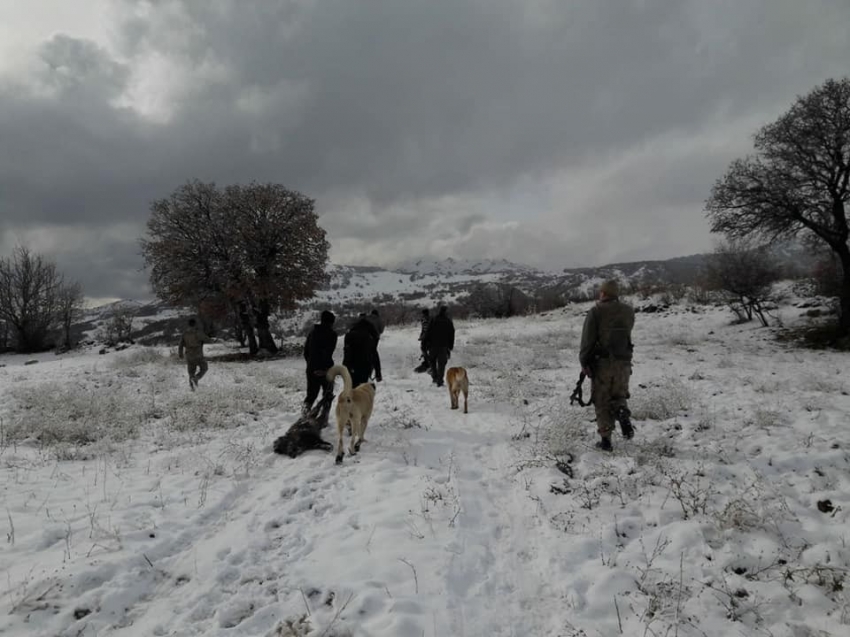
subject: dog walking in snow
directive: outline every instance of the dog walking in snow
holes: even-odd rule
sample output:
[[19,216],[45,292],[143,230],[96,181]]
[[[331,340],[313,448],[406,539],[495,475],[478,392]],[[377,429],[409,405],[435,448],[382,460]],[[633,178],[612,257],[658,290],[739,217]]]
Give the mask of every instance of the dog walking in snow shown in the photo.
[[449,392],[451,404],[451,409],[459,409],[459,394],[462,392],[464,396],[464,407],[463,412],[468,413],[467,407],[468,397],[468,386],[469,386],[467,373],[465,368],[457,366],[448,369],[446,373],[446,382]]
[[354,455],[359,451],[372,412],[376,386],[370,382],[363,383],[352,389],[352,379],[348,369],[342,365],[335,365],[327,371],[327,379],[330,383],[334,382],[337,376],[342,376],[344,384],[343,390],[339,395],[336,408],[336,415],[338,435],[337,452],[335,462],[340,465],[343,460],[343,432],[348,424],[351,428],[351,439],[349,449],[349,454]]

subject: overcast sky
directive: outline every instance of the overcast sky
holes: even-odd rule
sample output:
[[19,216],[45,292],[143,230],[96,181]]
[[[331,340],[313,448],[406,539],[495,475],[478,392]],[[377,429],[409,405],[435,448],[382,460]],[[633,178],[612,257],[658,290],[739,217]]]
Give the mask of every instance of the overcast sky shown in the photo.
[[143,298],[149,295],[138,249],[151,202],[193,178],[225,184],[254,180],[279,182],[314,198],[337,263],[387,265],[415,256],[509,259],[534,266],[558,268],[677,256],[712,249],[702,204],[729,161],[750,151],[753,132],[823,80],[850,74],[850,0],[147,0],[0,0],[0,255],[19,242],[52,256],[95,297]]

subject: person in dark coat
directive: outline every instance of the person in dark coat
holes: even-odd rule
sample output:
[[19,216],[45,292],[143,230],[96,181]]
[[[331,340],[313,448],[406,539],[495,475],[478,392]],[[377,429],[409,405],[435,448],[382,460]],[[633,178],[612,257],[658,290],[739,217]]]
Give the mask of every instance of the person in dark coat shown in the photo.
[[421,373],[430,370],[430,364],[428,355],[427,338],[428,328],[431,320],[429,310],[425,307],[421,312],[421,317],[420,321],[421,325],[419,337],[422,363],[414,369],[417,373]]
[[352,379],[352,383],[354,387],[369,381],[370,377],[374,371],[376,382],[382,382],[380,362],[377,351],[379,335],[373,324],[368,319],[365,314],[361,314],[357,321],[351,326],[344,339],[344,352],[343,365],[348,369]]
[[326,310],[321,313],[320,323],[314,325],[307,337],[304,347],[304,357],[306,362],[307,392],[303,407],[303,413],[309,412],[318,396],[320,390],[323,390],[324,397],[333,393],[333,384],[328,382],[325,377],[326,373],[334,364],[333,355],[339,338],[333,327],[336,316],[331,312]]
[[443,386],[446,364],[454,347],[455,331],[453,321],[447,314],[447,306],[440,306],[438,313],[429,324],[426,336],[428,354],[433,382],[439,387]]
[[376,346],[374,354],[375,358],[375,369],[379,371],[381,370],[380,354],[379,353],[378,346],[385,327],[384,323],[377,309],[373,309],[368,316],[360,314],[365,317],[375,330],[376,338]]
[[376,330],[379,340],[383,333],[385,328],[384,323],[377,309],[372,309],[371,313],[366,317]]

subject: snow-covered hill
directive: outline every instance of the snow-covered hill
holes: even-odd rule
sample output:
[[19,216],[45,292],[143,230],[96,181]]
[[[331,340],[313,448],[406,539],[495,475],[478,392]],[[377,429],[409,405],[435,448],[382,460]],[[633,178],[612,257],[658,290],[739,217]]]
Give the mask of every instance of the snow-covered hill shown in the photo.
[[542,272],[531,267],[519,264],[502,259],[497,260],[487,259],[481,260],[455,259],[450,257],[442,260],[430,258],[422,258],[407,260],[397,265],[392,269],[399,272],[421,276],[435,275],[440,276],[464,276],[496,273],[500,274],[513,275],[520,273],[538,274]]
[[[519,289],[529,298],[554,297],[575,302],[589,299],[602,281],[613,277],[631,289],[654,290],[667,286],[692,284],[696,281],[707,255],[693,255],[663,260],[631,262],[595,267],[565,269],[558,272],[542,270],[504,260],[413,259],[390,268],[330,264],[328,286],[283,319],[284,331],[298,331],[316,318],[317,312],[328,307],[345,316],[374,307],[403,306],[410,308],[431,307],[438,303],[463,303],[472,291],[486,284],[502,284]],[[143,304],[131,301],[124,301],[91,310],[84,321],[86,334],[94,335],[117,309],[132,309],[134,317],[134,332],[150,341],[161,334],[170,339],[175,334],[181,319],[193,310],[170,309],[159,303]],[[792,264],[799,268],[805,256],[800,250],[786,247],[777,250],[777,258],[783,265]]]
[[512,285],[533,296],[550,289],[567,297],[582,296],[592,292],[594,287],[607,278],[616,278],[626,285],[688,283],[693,281],[705,257],[701,255],[665,261],[648,261],[589,268],[566,269],[559,272],[541,270],[503,260],[414,259],[390,269],[374,267],[333,265],[329,270],[331,281],[328,289],[319,293],[313,305],[330,303],[342,305],[349,303],[406,301],[420,300],[423,306],[439,301],[451,302],[465,296],[477,285],[496,282]]

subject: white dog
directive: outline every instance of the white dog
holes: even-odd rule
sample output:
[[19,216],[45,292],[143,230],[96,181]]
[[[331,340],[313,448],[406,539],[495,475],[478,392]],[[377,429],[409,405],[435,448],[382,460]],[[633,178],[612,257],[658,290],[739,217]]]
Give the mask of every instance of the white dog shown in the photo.
[[335,365],[327,371],[327,380],[333,383],[337,376],[343,376],[344,387],[338,398],[336,409],[336,414],[338,437],[336,464],[341,464],[343,459],[343,432],[347,424],[351,426],[351,440],[349,450],[349,455],[354,455],[359,451],[372,412],[376,386],[372,383],[364,383],[352,389],[352,380],[348,369],[342,365]]

